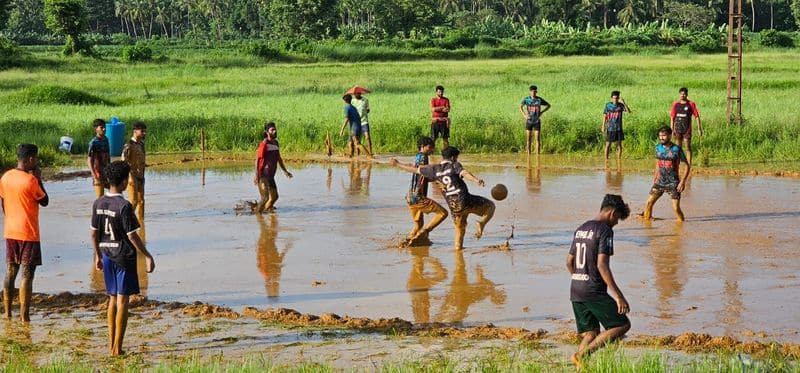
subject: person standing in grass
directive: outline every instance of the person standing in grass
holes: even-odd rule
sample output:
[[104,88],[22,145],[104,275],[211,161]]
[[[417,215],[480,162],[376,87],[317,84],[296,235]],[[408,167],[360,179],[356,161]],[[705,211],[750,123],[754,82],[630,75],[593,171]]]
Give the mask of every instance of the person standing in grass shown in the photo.
[[[684,154],[680,146],[671,142],[672,130],[668,127],[662,127],[659,131],[658,135],[660,143],[656,147],[656,156],[657,162],[655,170],[654,181],[642,215],[645,220],[650,220],[652,217],[652,210],[655,203],[666,191],[672,198],[672,203],[675,214],[678,221],[684,221],[684,215],[680,206],[680,199],[691,170],[691,165]],[[680,177],[679,168],[681,161],[687,165],[683,177]]]
[[354,92],[354,96],[352,100],[352,104],[357,110],[360,116],[361,128],[362,133],[367,143],[367,147],[370,154],[374,154],[373,151],[371,138],[370,134],[369,119],[369,115],[368,115],[370,111],[369,102],[367,98],[363,96],[361,90],[357,90]]
[[529,86],[530,96],[525,97],[522,101],[519,109],[526,121],[526,150],[528,154],[531,154],[531,143],[532,135],[535,142],[536,155],[540,153],[540,142],[541,116],[550,109],[551,105],[543,98],[537,96],[538,87],[534,85]]
[[146,163],[145,160],[145,151],[144,140],[146,136],[146,124],[140,121],[136,121],[133,125],[133,129],[132,138],[124,145],[122,153],[122,159],[127,162],[130,168],[130,176],[128,186],[128,196],[136,214],[140,220],[140,224],[143,224],[144,212],[144,194],[145,172]]
[[436,96],[431,99],[432,120],[431,129],[431,136],[434,142],[441,136],[443,143],[443,149],[447,148],[449,143],[451,120],[449,117],[449,113],[451,108],[450,101],[447,97],[443,96],[444,92],[444,87],[440,85],[435,87]]
[[[443,207],[433,200],[427,197],[429,179],[418,173],[414,173],[411,180],[411,184],[406,199],[411,216],[414,223],[414,227],[407,237],[407,242],[410,246],[429,242],[428,237],[429,233],[439,225],[447,216],[447,212]],[[432,153],[434,148],[434,141],[429,137],[424,136],[419,139],[417,144],[419,151],[415,157],[414,165],[407,164],[403,166],[409,168],[416,169],[429,164],[429,157]],[[434,214],[433,219],[424,227],[424,214]]]
[[95,194],[97,198],[103,196],[107,184],[104,172],[110,161],[110,147],[108,139],[106,136],[106,122],[102,119],[95,119],[92,124],[96,135],[89,144],[87,163],[92,175]]
[[267,211],[274,212],[274,205],[279,196],[275,178],[277,168],[279,165],[285,176],[290,179],[294,176],[287,170],[280,154],[279,145],[277,138],[278,135],[275,122],[268,122],[264,128],[264,140],[261,142],[257,151],[256,166],[256,174],[254,178],[254,182],[258,187],[260,194],[260,199],[255,212],[260,214]]
[[[611,341],[624,335],[632,326],[626,315],[630,309],[627,301],[615,281],[610,266],[610,258],[614,253],[612,228],[621,220],[625,220],[630,214],[630,208],[619,195],[606,194],[603,200],[599,213],[591,220],[584,223],[576,230],[566,261],[566,266],[571,276],[571,284],[570,297],[576,321],[578,333],[583,336],[577,352],[571,356],[571,361],[580,369],[582,365],[582,359]],[[615,298],[608,294],[609,287]],[[601,332],[601,324],[606,330]]]
[[443,161],[436,165],[423,165],[416,167],[399,163],[396,159],[392,158],[390,163],[407,171],[421,175],[430,180],[436,180],[441,183],[442,191],[450,209],[454,222],[456,233],[454,242],[456,250],[462,250],[468,215],[473,213],[481,218],[477,223],[476,239],[480,239],[486,226],[493,216],[495,209],[495,203],[483,197],[470,194],[464,179],[474,182],[481,187],[485,186],[485,182],[466,170],[457,160],[460,152],[456,147],[446,147],[442,152]]
[[42,265],[39,225],[39,206],[46,207],[49,203],[49,198],[41,179],[41,171],[39,167],[38,146],[31,144],[20,144],[17,149],[17,167],[4,173],[0,179],[0,204],[4,213],[4,234],[6,241],[6,259],[7,267],[3,290],[3,299],[6,319],[12,319],[12,301],[16,278],[20,268],[22,268],[22,278],[19,291],[20,315],[22,322],[30,322],[30,306],[32,294],[32,284],[36,267]]
[[623,112],[631,112],[629,107],[621,97],[619,91],[611,91],[611,101],[605,104],[603,120],[601,128],[601,132],[605,133],[606,137],[604,150],[605,164],[607,169],[611,144],[615,142],[617,150],[617,167],[620,167],[622,151],[622,142],[624,139],[624,134],[622,124],[622,120]]
[[356,147],[361,152],[363,151],[369,159],[373,158],[372,153],[361,144],[361,137],[363,133],[361,122],[361,117],[356,107],[352,105],[352,95],[348,94],[343,95],[344,107],[344,120],[340,129],[340,136],[344,134],[345,127],[348,126],[350,131],[350,136],[348,143],[349,157],[353,158]]
[[686,151],[686,155],[689,163],[691,163],[692,157],[692,148],[691,144],[692,134],[692,116],[696,118],[697,122],[697,128],[700,136],[703,137],[703,130],[701,125],[700,114],[695,103],[688,99],[688,88],[682,86],[679,90],[679,99],[673,103],[670,113],[671,123],[671,128],[677,145]]
[[128,184],[130,168],[125,161],[115,161],[108,166],[106,173],[109,185],[109,192],[95,201],[92,208],[91,227],[91,240],[94,250],[95,269],[103,271],[106,290],[108,296],[107,317],[109,349],[112,356],[123,355],[122,345],[127,325],[129,297],[140,293],[137,269],[137,251],[145,256],[145,268],[148,273],[153,272],[155,266],[153,257],[147,250],[137,232],[140,227],[131,205],[122,195]]

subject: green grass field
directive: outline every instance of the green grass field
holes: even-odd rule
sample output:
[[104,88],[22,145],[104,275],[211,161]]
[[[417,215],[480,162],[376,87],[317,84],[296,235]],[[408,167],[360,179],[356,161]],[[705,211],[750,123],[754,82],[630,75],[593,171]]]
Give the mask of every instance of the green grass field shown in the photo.
[[[15,144],[31,141],[43,147],[44,160],[57,163],[66,159],[55,152],[60,135],[75,137],[74,152],[83,153],[92,135],[91,119],[117,116],[123,121],[143,120],[149,125],[149,152],[199,150],[199,129],[205,128],[210,150],[255,150],[264,121],[277,121],[284,153],[322,152],[326,130],[337,137],[342,118],[342,92],[356,83],[370,88],[371,126],[377,153],[413,152],[417,135],[429,133],[429,103],[435,85],[443,84],[452,103],[452,143],[467,152],[514,152],[524,147],[524,126],[518,107],[530,84],[538,84],[540,94],[554,106],[543,118],[543,151],[549,153],[601,153],[603,139],[599,130],[602,110],[611,90],[618,89],[634,113],[625,116],[626,158],[649,158],[658,126],[669,124],[668,111],[680,86],[687,86],[701,111],[706,137],[695,141],[704,159],[732,161],[784,161],[800,159],[800,122],[796,114],[796,95],[800,86],[800,52],[758,51],[744,56],[744,127],[727,126],[725,117],[726,55],[611,56],[607,57],[558,57],[500,60],[287,64],[268,64],[230,50],[175,52],[163,63],[125,64],[117,61],[59,57],[54,51],[35,49],[30,67],[0,71],[0,158],[4,167],[13,163]],[[54,85],[79,91],[56,92],[41,85]],[[53,102],[96,102],[87,104],[61,104]],[[345,138],[335,137],[340,150]]]

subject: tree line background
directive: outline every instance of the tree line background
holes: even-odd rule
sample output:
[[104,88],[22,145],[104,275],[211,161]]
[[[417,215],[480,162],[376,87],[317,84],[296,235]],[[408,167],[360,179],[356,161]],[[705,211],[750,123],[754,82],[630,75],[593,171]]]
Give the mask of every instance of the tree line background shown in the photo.
[[[443,36],[449,31],[467,28],[482,28],[487,34],[497,37],[509,37],[546,22],[556,22],[569,27],[606,29],[617,26],[636,25],[665,21],[674,26],[698,30],[726,24],[728,19],[728,0],[722,0],[481,0],[443,0],[436,2],[425,0],[0,0],[0,28],[5,36],[21,44],[48,44],[64,38],[47,27],[46,2],[82,4],[85,14],[85,31],[97,42],[110,41],[113,35],[135,38],[169,38],[203,40],[210,43],[226,40],[261,38],[288,38],[364,40],[415,39]],[[800,19],[800,0],[751,0],[744,3],[744,22],[750,31],[769,29],[788,31],[797,30]]]

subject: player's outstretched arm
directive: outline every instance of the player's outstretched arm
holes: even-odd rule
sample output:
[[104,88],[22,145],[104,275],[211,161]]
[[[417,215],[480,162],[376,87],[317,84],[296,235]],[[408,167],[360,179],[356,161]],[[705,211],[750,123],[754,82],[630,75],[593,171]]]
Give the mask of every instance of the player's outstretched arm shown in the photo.
[[[411,173],[419,173],[419,168],[414,166],[411,164],[405,164],[400,162],[396,159],[395,158],[391,158],[389,162],[392,165],[407,171]],[[421,166],[419,167],[423,167],[425,166]]]
[[484,180],[480,179],[475,176],[470,172],[464,169],[461,173],[461,177],[465,179],[469,180],[477,184],[482,187],[486,185],[485,184]]

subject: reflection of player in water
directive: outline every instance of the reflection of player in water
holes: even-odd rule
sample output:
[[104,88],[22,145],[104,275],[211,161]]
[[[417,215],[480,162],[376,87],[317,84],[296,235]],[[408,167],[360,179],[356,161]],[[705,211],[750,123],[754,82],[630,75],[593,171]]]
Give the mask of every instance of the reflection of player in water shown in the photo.
[[526,180],[526,185],[528,190],[536,193],[540,192],[541,188],[541,171],[537,164],[536,168],[529,165],[527,169]]
[[659,295],[659,303],[658,308],[661,313],[661,317],[670,317],[670,313],[674,310],[670,302],[682,292],[684,285],[687,281],[686,258],[682,245],[682,224],[675,224],[673,234],[667,237],[657,238],[652,241],[653,250],[651,251],[655,280],[655,285]]
[[[350,181],[349,185],[346,189],[348,194],[355,195],[360,194],[369,195],[369,187],[371,176],[372,163],[366,162],[365,163],[355,161],[349,163],[348,170]],[[362,178],[362,171],[366,172]]]
[[279,297],[279,286],[284,257],[289,249],[289,245],[280,252],[278,252],[276,241],[278,230],[277,216],[274,214],[269,214],[269,224],[266,223],[265,218],[258,213],[257,218],[260,228],[260,235],[257,243],[256,252],[256,259],[258,269],[265,281],[265,287],[268,297]]
[[502,289],[498,289],[496,284],[484,277],[483,269],[479,266],[475,266],[475,274],[477,278],[474,282],[470,283],[467,277],[466,269],[463,252],[459,250],[455,254],[456,261],[454,274],[448,290],[446,294],[441,308],[435,319],[440,322],[461,322],[467,317],[469,307],[488,298],[496,305],[501,305],[506,303],[506,292]]
[[[412,266],[407,283],[407,289],[411,297],[412,310],[415,323],[426,323],[430,322],[430,299],[429,290],[434,286],[447,278],[447,271],[441,264],[438,259],[429,256],[429,246],[423,247],[412,247],[410,251],[412,255]],[[434,273],[426,273],[425,266],[427,262]]]

